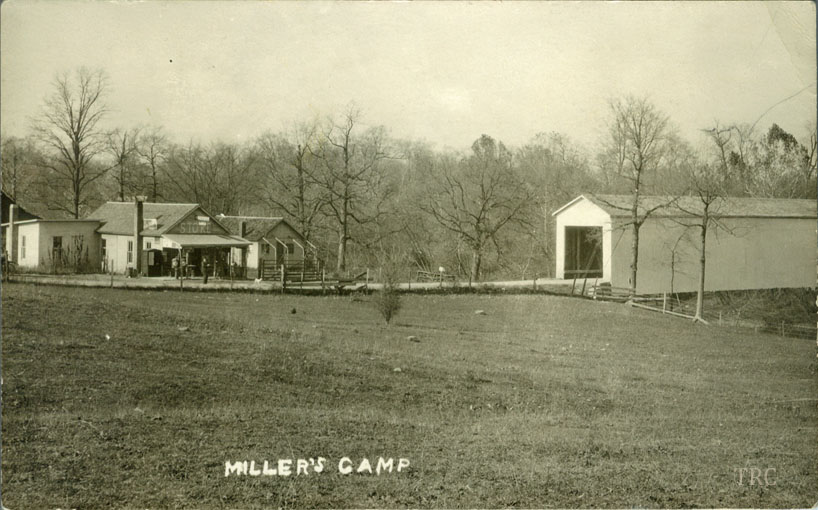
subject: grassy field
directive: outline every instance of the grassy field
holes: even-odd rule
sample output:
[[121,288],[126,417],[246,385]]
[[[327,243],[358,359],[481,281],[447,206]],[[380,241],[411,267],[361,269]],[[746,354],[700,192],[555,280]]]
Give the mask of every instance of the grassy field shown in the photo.
[[[394,324],[386,328],[367,297],[313,297],[80,289],[11,284],[3,286],[2,503],[12,510],[40,508],[521,507],[811,507],[818,499],[818,380],[815,342],[701,326],[616,304],[547,296],[407,296]],[[327,458],[325,472],[285,476],[225,476],[225,461],[293,459]],[[401,473],[339,474],[338,461],[349,456],[356,468],[362,458],[408,458],[412,465]],[[768,474],[750,485],[750,468]]]

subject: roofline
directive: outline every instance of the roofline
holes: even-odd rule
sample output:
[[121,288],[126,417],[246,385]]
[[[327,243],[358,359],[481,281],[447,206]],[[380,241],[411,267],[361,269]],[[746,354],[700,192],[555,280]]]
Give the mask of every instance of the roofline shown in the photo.
[[275,220],[283,220],[285,217],[270,217],[252,216],[230,215],[219,214],[215,217],[243,219],[254,219]]
[[[198,205],[200,204],[188,203],[178,203],[156,202],[152,202],[142,201],[143,205],[145,204],[168,205],[190,206],[194,205]],[[109,204],[134,205],[137,202],[131,201],[122,202],[118,201],[107,201],[104,203]]]
[[262,236],[262,238],[268,234],[275,228],[279,225],[283,223],[287,225],[303,239],[306,240],[302,232],[297,229],[288,221],[283,217],[268,217],[246,216],[230,216],[222,214],[218,215],[224,218],[247,219],[275,220],[275,224],[270,227]]
[[[212,219],[213,219],[216,224],[226,232],[228,236],[233,234],[230,234],[230,229],[227,228],[217,220],[215,216],[211,214],[207,211],[199,204],[197,204],[198,208],[199,208],[203,211]],[[164,231],[167,232],[168,228]]]
[[[89,219],[49,219],[35,218],[33,219],[23,220],[14,222],[14,225],[29,224],[39,222],[46,222],[50,223],[63,222],[79,222],[98,223],[102,223],[101,220]],[[5,227],[9,226],[9,222],[5,222],[0,225]]]
[[[711,217],[716,218],[737,218],[760,219],[803,219],[815,221],[818,220],[817,216],[805,215],[793,215],[789,214],[785,215],[779,215],[743,214],[727,214],[711,213]],[[656,214],[650,214],[650,218],[673,218],[688,217],[695,218],[700,216],[691,213],[669,214],[664,213]],[[624,210],[622,214],[608,214],[613,218],[628,218],[630,213]]]
[[[189,209],[182,215],[180,217],[176,222],[163,228],[160,235],[163,235],[171,229],[180,223],[196,208],[201,208],[200,204],[170,204],[173,205],[190,205]],[[210,216],[209,213],[202,208],[203,211]],[[142,230],[145,230],[144,227]],[[140,234],[141,236],[141,230]]]
[[[582,199],[586,200],[590,202],[595,206],[599,207],[599,205],[595,202],[587,197],[583,193],[569,202],[552,213],[552,216],[556,217],[555,216],[576,203],[577,202]],[[607,215],[607,211],[603,211],[606,213]]]
[[[808,214],[722,214],[714,213],[712,216],[722,218],[781,219],[803,219],[816,220],[818,217]],[[628,217],[633,213],[626,209],[621,209],[609,204],[604,204],[616,211],[611,212],[607,211],[595,200],[586,196],[585,194],[581,194],[551,214],[555,216],[573,205],[583,198],[604,211],[611,218],[617,218]],[[650,217],[659,218],[692,217],[696,215],[683,213],[677,214],[668,214],[667,212],[653,213]],[[811,200],[809,199],[777,199],[773,198],[769,200]],[[728,199],[735,198],[741,199],[743,197],[727,197]],[[611,196],[630,196],[628,195],[608,195]],[[673,211],[672,207],[664,211]]]

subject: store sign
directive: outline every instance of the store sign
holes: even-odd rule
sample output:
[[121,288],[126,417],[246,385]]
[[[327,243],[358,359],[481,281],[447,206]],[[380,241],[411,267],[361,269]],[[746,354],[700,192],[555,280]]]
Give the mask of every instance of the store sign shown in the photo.
[[186,234],[206,234],[211,233],[211,222],[195,221],[185,221],[179,224],[179,233]]

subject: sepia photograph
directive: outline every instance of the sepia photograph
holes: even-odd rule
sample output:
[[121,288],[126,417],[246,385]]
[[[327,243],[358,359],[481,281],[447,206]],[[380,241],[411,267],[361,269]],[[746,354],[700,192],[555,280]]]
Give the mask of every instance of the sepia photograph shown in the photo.
[[48,509],[527,508],[818,508],[818,82],[815,2],[391,1],[4,0],[0,5],[0,162],[2,249],[0,386],[2,510]]

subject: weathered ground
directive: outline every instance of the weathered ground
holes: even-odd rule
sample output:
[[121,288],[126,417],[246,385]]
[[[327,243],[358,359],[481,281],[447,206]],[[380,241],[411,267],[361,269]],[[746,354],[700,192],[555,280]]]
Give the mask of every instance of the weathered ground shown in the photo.
[[[810,507],[818,500],[818,377],[814,342],[702,326],[620,305],[546,296],[408,296],[393,326],[384,327],[368,298],[216,294],[64,288],[12,284],[3,286],[3,440],[3,504],[13,510],[26,508],[499,507]],[[318,458],[328,459],[324,473],[283,477],[225,476],[225,461]],[[405,473],[340,475],[336,464],[342,458],[406,457],[412,465]],[[750,480],[750,472],[741,468],[767,470],[768,480]]]

